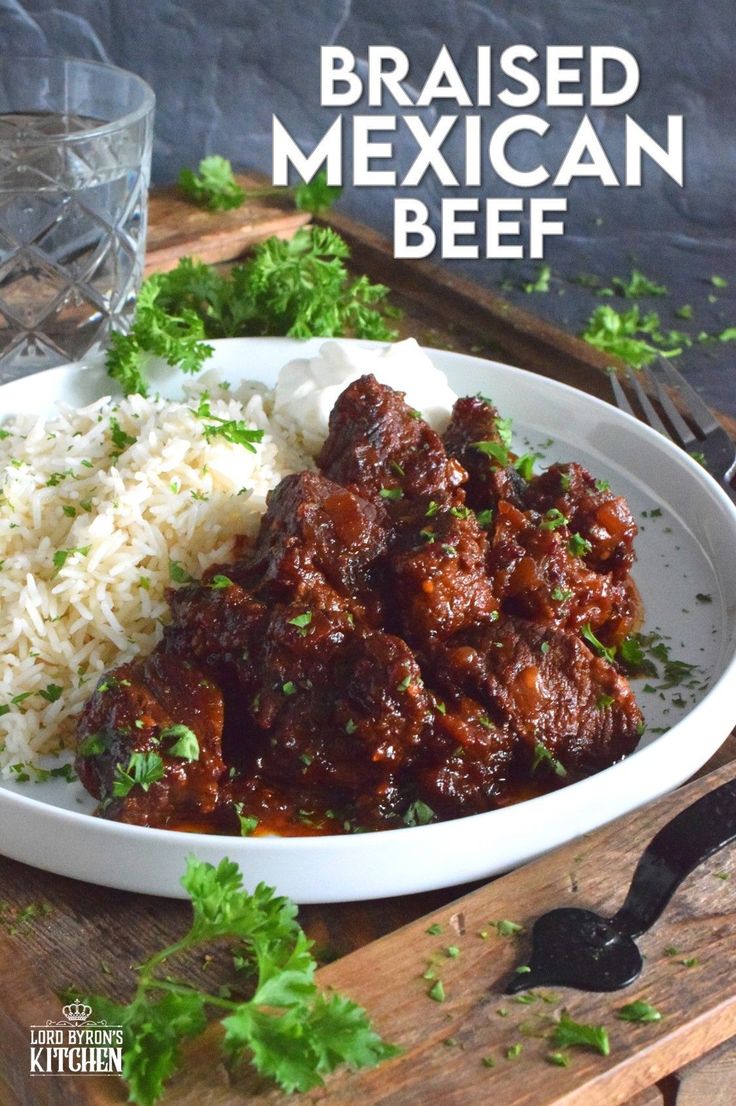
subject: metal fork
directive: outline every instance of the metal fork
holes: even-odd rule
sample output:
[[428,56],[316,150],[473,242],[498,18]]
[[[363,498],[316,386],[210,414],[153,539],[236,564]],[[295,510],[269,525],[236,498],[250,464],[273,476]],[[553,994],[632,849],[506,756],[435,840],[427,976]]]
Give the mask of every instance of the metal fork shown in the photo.
[[[730,482],[736,474],[736,445],[697,393],[679,372],[663,358],[659,358],[650,370],[643,369],[626,373],[623,379],[631,386],[643,414],[642,420],[700,460],[736,504],[736,491]],[[634,417],[641,418],[635,411],[616,372],[610,372],[610,380],[617,406]],[[648,393],[654,392],[668,425],[654,406]],[[691,422],[686,421],[673,398],[673,392],[679,397],[683,411]]]

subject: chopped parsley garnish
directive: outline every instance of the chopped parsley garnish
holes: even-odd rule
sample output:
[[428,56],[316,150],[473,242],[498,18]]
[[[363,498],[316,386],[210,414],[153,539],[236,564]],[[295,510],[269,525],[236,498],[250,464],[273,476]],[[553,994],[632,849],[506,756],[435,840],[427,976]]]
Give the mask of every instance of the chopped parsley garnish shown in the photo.
[[497,932],[500,937],[509,937],[517,934],[523,931],[523,926],[507,919],[503,919],[495,922],[490,923],[495,927]]
[[476,518],[479,526],[484,529],[489,527],[493,520],[493,510],[489,508],[490,509],[485,509],[476,513]]
[[720,288],[724,288],[728,286],[728,281],[724,278],[718,275],[713,275],[710,277],[710,281],[713,286]]
[[507,1048],[505,1054],[506,1060],[513,1060],[518,1058],[522,1051],[522,1044],[517,1042]]
[[429,990],[428,994],[430,998],[437,1002],[444,1002],[446,997],[445,993],[444,986],[441,980],[437,980]]
[[494,420],[494,426],[501,442],[505,446],[507,450],[511,450],[512,440],[512,419],[496,416]]
[[526,453],[517,458],[513,466],[523,479],[527,481],[531,480],[534,474],[534,468],[536,460],[542,456],[540,453]]
[[[310,951],[310,942],[296,921],[297,906],[261,882],[251,894],[242,888],[242,876],[236,864],[226,858],[216,868],[190,856],[182,883],[192,902],[193,918],[190,930],[171,945],[152,955],[137,971],[137,986],[132,1001],[125,1006],[98,996],[86,997],[98,1019],[124,1027],[123,1069],[130,1100],[145,1106],[153,1106],[163,1094],[165,1084],[182,1064],[181,1045],[201,1035],[209,1023],[205,1012],[214,1008],[222,1019],[224,1053],[232,1064],[247,1059],[261,1075],[276,1082],[285,1092],[305,1092],[324,1083],[324,1076],[344,1063],[353,1068],[371,1067],[399,1053],[374,1031],[364,1010],[342,994],[319,992],[313,976],[317,965]],[[171,958],[178,953],[197,952],[224,941],[236,945],[235,969],[256,982],[249,998],[240,997],[239,979],[232,993],[209,993],[172,974]]]
[[99,755],[105,751],[106,747],[105,736],[101,733],[96,732],[88,735],[80,741],[77,747],[77,754],[84,758]]
[[52,560],[54,567],[58,570],[64,567],[69,557],[74,554],[78,554],[81,556],[87,556],[92,546],[86,546],[84,547],[73,547],[65,549],[59,549],[54,552]]
[[193,578],[186,570],[181,562],[174,560],[169,560],[169,577],[172,582],[180,584],[189,583],[193,582]]
[[573,591],[569,589],[564,589],[556,585],[550,592],[550,596],[554,601],[561,602],[565,602],[572,598],[573,594]]
[[574,556],[583,557],[592,551],[592,543],[577,532],[572,534],[568,542],[568,551]]
[[351,717],[346,723],[344,728],[346,733],[350,735],[354,734],[358,728],[357,725]]
[[608,1034],[605,1027],[574,1022],[564,1010],[552,1035],[552,1043],[559,1048],[578,1047],[586,1047],[596,1050],[605,1056],[609,1055],[610,1049]]
[[288,620],[288,624],[295,626],[299,631],[300,636],[305,636],[308,632],[308,628],[312,621],[312,611],[306,611],[299,615],[298,615],[293,618]]
[[483,440],[470,443],[471,447],[486,455],[502,467],[508,467],[511,462],[508,449],[500,442],[488,440]]
[[233,804],[237,818],[238,818],[241,836],[249,836],[253,834],[259,823],[259,818],[243,814],[244,804],[239,801]]
[[159,736],[162,741],[173,738],[175,743],[167,749],[168,755],[182,759],[190,762],[198,760],[200,755],[200,746],[195,733],[188,726],[181,724],[174,724],[161,730]]
[[536,278],[532,281],[527,282],[522,285],[523,291],[527,293],[546,293],[550,291],[551,267],[547,264],[543,264],[539,266]]
[[442,926],[438,923],[434,923],[430,925],[426,931],[427,935],[434,936],[441,935],[442,931]]
[[162,779],[164,775],[164,768],[162,759],[158,754],[151,752],[135,752],[131,754],[127,768],[123,768],[121,764],[116,765],[113,782],[112,793],[114,797],[126,797],[134,786],[139,786],[147,792],[152,784]]
[[662,1017],[660,1011],[650,1004],[642,1000],[638,1000],[623,1006],[616,1011],[616,1017],[621,1020],[638,1023],[647,1023],[659,1021]]
[[603,692],[598,698],[596,702],[596,709],[600,711],[605,709],[614,703],[614,697]]
[[548,765],[551,770],[559,777],[566,777],[567,771],[562,764],[542,742],[536,742],[534,748],[534,755],[531,770],[533,775],[542,764]]
[[425,825],[437,820],[436,819],[436,814],[428,805],[421,800],[415,800],[409,806],[403,816],[403,821],[405,825],[411,827]]
[[[628,280],[617,277],[612,278],[611,284],[624,298],[634,299],[649,296],[664,296],[668,294],[668,288],[651,280],[637,269],[633,269]],[[603,294],[604,290],[598,294]]]
[[437,514],[440,509],[440,504],[436,501],[432,500],[431,499],[425,512],[425,517],[433,517]]
[[565,1067],[569,1067],[571,1062],[568,1055],[559,1051],[555,1051],[547,1054],[547,1061],[556,1066]]
[[411,684],[412,678],[410,674],[407,674],[397,685],[397,690],[403,692],[407,690]]
[[381,498],[392,501],[397,501],[403,498],[403,491],[399,488],[392,488],[382,487],[379,492]]
[[601,305],[594,312],[581,336],[585,341],[604,352],[620,358],[627,364],[636,369],[646,366],[658,356],[675,356],[681,352],[681,335],[666,335],[661,332],[659,316],[653,311],[642,316],[637,305],[624,312],[619,312],[609,305]]
[[244,421],[223,419],[211,413],[208,392],[203,392],[195,414],[202,420],[209,419],[202,427],[203,434],[208,443],[213,437],[220,436],[230,443],[241,445],[251,452],[256,453],[255,445],[263,440],[264,431],[247,427]]
[[233,585],[233,581],[225,575],[217,574],[208,582],[210,587],[216,590],[220,590],[228,588]]
[[38,694],[48,702],[53,703],[57,701],[61,696],[63,692],[63,688],[61,686],[51,683],[46,686],[46,688],[39,691]]
[[605,646],[596,636],[588,622],[581,627],[581,636],[594,648],[597,653],[610,663],[614,663],[616,649]]
[[541,530],[553,531],[568,524],[569,519],[557,508],[551,508],[546,511],[540,524]]
[[135,444],[138,439],[124,432],[115,416],[110,418],[111,437],[113,444],[118,452],[116,456],[127,447]]
[[295,683],[292,681],[288,681],[282,684],[282,691],[284,695],[288,697],[292,696],[296,693],[297,689]]

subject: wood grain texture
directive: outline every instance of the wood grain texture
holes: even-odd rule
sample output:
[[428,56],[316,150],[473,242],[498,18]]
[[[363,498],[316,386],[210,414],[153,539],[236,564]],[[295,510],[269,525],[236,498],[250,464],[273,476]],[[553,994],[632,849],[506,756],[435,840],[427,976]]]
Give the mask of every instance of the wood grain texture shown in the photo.
[[[146,272],[166,271],[174,267],[182,256],[193,255],[211,264],[235,260],[243,256],[250,247],[272,235],[288,238],[309,221],[309,215],[296,210],[287,196],[255,199],[234,210],[214,213],[199,207],[181,197],[175,186],[152,190],[149,199],[149,227],[147,239]],[[246,189],[261,186],[250,178],[239,178]]]
[[736,1042],[727,1040],[723,1045],[678,1071],[675,1077],[677,1087],[676,1096],[676,1106],[732,1106],[736,1100]]

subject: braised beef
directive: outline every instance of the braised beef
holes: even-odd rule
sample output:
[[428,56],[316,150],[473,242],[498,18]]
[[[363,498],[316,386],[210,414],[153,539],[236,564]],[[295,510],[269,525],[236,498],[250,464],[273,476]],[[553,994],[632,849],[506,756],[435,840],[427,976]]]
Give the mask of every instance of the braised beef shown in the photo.
[[241,542],[232,564],[212,566],[200,580],[169,591],[170,620],[154,655],[119,667],[100,683],[79,721],[77,767],[104,816],[144,824],[226,832],[328,833],[385,828],[481,812],[563,784],[612,763],[634,750],[643,721],[626,676],[596,651],[595,639],[614,646],[634,627],[638,607],[630,573],[636,527],[626,504],[577,464],[557,465],[528,480],[515,469],[505,422],[481,396],[457,401],[444,441],[397,394],[368,375],[348,386],[336,403],[317,471],[288,476],[271,492],[257,538]]

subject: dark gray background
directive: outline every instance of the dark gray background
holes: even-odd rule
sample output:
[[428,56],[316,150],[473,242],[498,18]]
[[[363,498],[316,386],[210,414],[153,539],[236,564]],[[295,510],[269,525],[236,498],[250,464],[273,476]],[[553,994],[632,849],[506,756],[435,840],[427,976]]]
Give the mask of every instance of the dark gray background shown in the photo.
[[[321,137],[337,110],[319,108],[319,47],[328,43],[344,44],[363,59],[370,44],[394,44],[411,56],[410,86],[420,87],[442,43],[446,43],[461,70],[473,73],[476,44],[492,44],[495,52],[520,41],[542,51],[547,44],[617,44],[633,51],[643,73],[637,97],[626,107],[590,111],[616,170],[622,169],[623,116],[627,110],[662,143],[667,113],[685,115],[685,185],[682,189],[651,164],[642,188],[605,188],[598,182],[579,180],[569,189],[565,239],[549,239],[546,259],[554,269],[551,293],[530,295],[506,288],[508,295],[576,332],[601,300],[572,280],[583,273],[597,275],[605,284],[613,275],[626,276],[634,264],[672,291],[666,299],[647,299],[641,306],[660,311],[664,328],[716,332],[736,324],[734,230],[736,179],[736,82],[733,77],[736,4],[731,0],[693,4],[687,0],[530,0],[321,0],[219,0],[214,4],[195,0],[79,0],[61,5],[51,0],[0,0],[0,52],[65,54],[111,61],[147,77],[158,97],[153,179],[166,182],[210,152],[228,156],[236,166],[270,172],[272,112],[307,150]],[[696,342],[678,361],[709,401],[736,416],[736,343]],[[350,214],[388,234],[392,225],[392,194],[385,189],[347,188],[340,206]],[[547,109],[541,103],[528,110],[548,117],[552,127],[544,141],[545,163],[554,173],[585,109]],[[491,287],[518,285],[535,274],[536,262],[477,261],[457,263],[469,277]],[[417,192],[437,215],[442,189],[429,174]],[[538,139],[513,146],[514,158],[523,167],[540,147]],[[489,179],[478,195],[514,195],[514,189]],[[408,165],[416,152],[408,138],[400,148],[399,164]],[[677,320],[673,311],[684,303],[693,305],[692,322]],[[483,110],[491,126],[509,112],[503,106]],[[453,142],[444,152],[461,166],[461,146]],[[709,282],[713,273],[728,279],[729,287],[720,291]],[[425,109],[427,127],[438,112]],[[548,184],[539,193],[556,194]],[[386,113],[402,111],[389,103]]]

